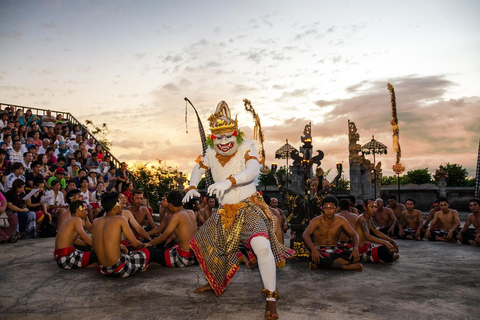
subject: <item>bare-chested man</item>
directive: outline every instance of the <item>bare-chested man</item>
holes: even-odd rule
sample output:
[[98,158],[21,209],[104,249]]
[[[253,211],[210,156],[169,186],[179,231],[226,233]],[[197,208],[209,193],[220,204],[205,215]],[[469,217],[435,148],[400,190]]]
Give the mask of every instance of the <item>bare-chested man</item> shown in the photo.
[[[127,220],[134,233],[140,237],[144,239],[149,241],[152,239],[151,237],[142,226],[138,223],[133,215],[130,211],[125,209],[128,203],[128,200],[126,196],[122,193],[119,194],[119,199],[122,210],[121,215],[125,217]],[[124,245],[128,244],[127,248],[130,244],[122,241]]]
[[[363,262],[392,262],[399,257],[394,253],[398,253],[398,246],[394,240],[377,230],[373,225],[372,218],[376,210],[376,203],[374,199],[366,199],[364,205],[365,212],[357,218],[355,229],[359,237],[359,250]],[[380,244],[380,246],[374,246],[372,243]]]
[[160,205],[161,209],[164,211],[164,215],[161,221],[160,225],[157,226],[149,231],[148,232],[149,235],[152,236],[162,233],[163,233],[168,226],[173,216],[168,207],[168,204],[167,199],[168,193],[165,193],[161,200]]
[[[478,246],[480,243],[477,243],[475,240],[480,233],[480,199],[476,198],[470,199],[469,206],[471,213],[468,217],[463,227],[457,236],[457,239],[461,241],[464,244],[469,244],[473,246]],[[474,228],[469,228],[470,225],[473,225]]]
[[391,209],[387,207],[384,207],[383,199],[377,198],[375,202],[377,208],[373,217],[373,220],[376,226],[379,231],[386,235],[393,235],[395,232],[395,228],[397,225],[397,219],[395,215]]
[[[66,201],[69,206],[73,201],[82,200],[83,200],[83,197],[80,190],[78,189],[74,189],[67,192],[66,197]],[[72,216],[69,208],[65,210],[58,216],[57,221],[57,230],[59,230],[64,221]],[[84,219],[84,226],[87,231],[91,233],[92,231],[92,224],[87,215],[86,219]],[[79,246],[86,246],[85,242],[79,238],[77,238],[77,240],[75,244]],[[87,211],[88,213],[88,208]]]
[[[355,228],[356,219],[358,218],[358,215],[350,211],[351,207],[350,206],[350,201],[346,199],[339,200],[339,205],[340,211],[337,215],[345,218],[353,229]],[[339,247],[350,251],[353,247],[353,241],[352,237],[348,234],[342,231],[339,236],[337,243]]]
[[388,204],[387,208],[390,208],[393,212],[395,216],[397,221],[394,227],[394,232],[390,235],[398,236],[399,227],[399,223],[401,219],[401,216],[402,212],[406,210],[406,209],[405,205],[397,202],[397,196],[393,194],[388,197]]
[[358,216],[359,213],[357,208],[356,207],[356,197],[354,195],[350,195],[348,198],[350,205],[349,212],[356,214]]
[[194,212],[191,210],[184,210],[182,201],[183,197],[179,191],[173,191],[168,194],[167,199],[169,210],[174,214],[166,230],[158,237],[150,241],[149,245],[157,245],[165,241],[174,233],[175,233],[178,240],[178,244],[170,248],[159,251],[159,254],[152,255],[152,260],[166,267],[185,267],[190,266],[196,263],[195,255],[191,249],[189,243],[197,231],[197,224]]
[[[426,231],[425,237],[432,241],[436,240],[446,242],[455,242],[460,224],[459,216],[457,211],[449,208],[448,200],[445,198],[439,198],[439,202],[441,210],[436,212],[433,219],[430,227]],[[435,226],[438,221],[441,227],[433,229],[432,226]]]
[[214,196],[208,196],[207,199],[207,206],[200,211],[205,221],[207,221],[213,213],[217,211],[216,206],[216,200]]
[[[93,223],[92,246],[98,258],[100,273],[112,277],[127,277],[148,268],[149,258],[152,254],[151,248],[144,248],[144,244],[136,239],[126,219],[121,215],[122,209],[119,198],[119,194],[116,191],[102,194],[101,204],[106,214],[102,217],[95,219]],[[121,243],[122,233],[134,247],[140,249],[132,251],[128,254],[121,251]]]
[[196,220],[197,222],[197,226],[200,227],[205,223],[203,216],[200,212],[200,207],[201,199],[196,197],[194,197],[188,202],[184,204],[184,208],[187,210],[191,210],[195,215]]
[[152,229],[156,227],[156,225],[153,220],[152,216],[149,211],[147,207],[143,205],[144,197],[142,191],[137,190],[133,192],[133,199],[131,204],[129,208],[139,225],[144,226],[142,225],[147,224]]
[[199,206],[200,210],[203,210],[207,205],[207,200],[208,194],[205,192],[201,192],[201,197],[200,195],[201,202]]
[[287,229],[288,231],[288,225],[286,223],[286,218],[282,210],[277,207],[278,205],[278,200],[275,198],[270,198],[270,201],[268,201],[268,197],[264,197],[264,198],[266,202],[269,206],[270,211],[271,211],[274,222],[275,236],[276,234],[277,241],[283,244],[284,242],[284,233]]
[[272,197],[270,201],[270,209],[274,209],[277,211],[279,219],[280,218],[282,219],[280,220],[283,232],[285,232],[289,229],[288,228],[286,217],[282,209],[278,208],[278,199],[274,197]]
[[55,246],[54,257],[56,260],[59,267],[66,269],[84,268],[97,262],[97,258],[94,252],[90,251],[82,251],[75,249],[74,244],[78,235],[87,245],[92,246],[92,238],[84,231],[83,223],[88,213],[86,204],[83,201],[77,200],[70,203],[69,211],[74,213],[73,215],[63,221],[62,225],[59,228],[55,240]]
[[[333,196],[327,196],[322,201],[322,206],[324,214],[316,217],[312,219],[302,235],[303,240],[310,250],[311,254],[311,261],[310,268],[334,269],[351,270],[361,271],[363,268],[362,264],[358,263],[360,256],[359,257],[358,245],[359,239],[357,234],[346,219],[335,214],[337,210],[337,204],[338,200]],[[353,240],[354,247],[352,252],[343,251],[337,247],[338,236],[344,230]],[[310,239],[313,233],[314,242]]]
[[[422,232],[425,232],[428,227],[430,223],[433,219],[436,212],[439,211],[440,211],[440,207],[438,199],[436,200],[435,200],[433,204],[433,208],[430,210],[427,218],[424,223]],[[430,226],[434,229],[435,228],[439,228],[440,226],[438,222],[436,226]]]
[[422,240],[424,234],[422,233],[423,223],[423,219],[422,212],[416,209],[415,208],[415,201],[412,199],[408,199],[405,203],[407,211],[402,212],[402,215],[400,223],[399,236],[402,238],[407,239]]

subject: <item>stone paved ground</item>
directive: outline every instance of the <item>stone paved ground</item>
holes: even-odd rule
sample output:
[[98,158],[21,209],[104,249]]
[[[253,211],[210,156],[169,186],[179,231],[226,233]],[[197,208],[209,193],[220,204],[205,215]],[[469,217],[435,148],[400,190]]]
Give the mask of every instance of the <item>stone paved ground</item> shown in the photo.
[[[188,319],[263,319],[264,300],[260,295],[262,285],[258,270],[249,270],[243,265],[225,292],[219,299],[211,292],[200,294],[193,293],[193,289],[206,283],[199,266],[176,270],[154,265],[145,272],[126,279],[109,279],[96,274],[95,269],[63,270],[57,267],[52,255],[55,240],[51,239],[23,240],[14,245],[0,245],[0,319],[7,319]],[[290,260],[285,267],[277,272],[277,281],[281,296],[278,302],[278,311],[282,319],[480,319],[480,248],[456,244],[407,241],[399,241],[401,259],[390,265],[366,265],[363,272],[356,272],[308,270],[308,260]]]

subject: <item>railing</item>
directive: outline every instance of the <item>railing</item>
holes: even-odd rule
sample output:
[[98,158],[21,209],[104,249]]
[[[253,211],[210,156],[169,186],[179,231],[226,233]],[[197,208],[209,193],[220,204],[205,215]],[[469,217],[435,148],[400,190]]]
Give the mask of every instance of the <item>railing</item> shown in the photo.
[[[43,116],[47,115],[47,111],[50,110],[52,115],[56,118],[57,115],[62,115],[62,121],[67,121],[71,123],[73,127],[80,126],[83,132],[87,132],[91,138],[93,138],[96,143],[97,144],[101,145],[105,156],[105,155],[109,155],[114,163],[115,167],[119,168],[121,163],[105,146],[105,145],[98,140],[96,138],[90,131],[71,114],[67,112],[55,111],[55,110],[30,107],[23,106],[4,103],[0,103],[0,107],[3,111],[7,107],[13,108],[12,112],[14,115],[17,109],[22,109],[23,113],[27,110],[31,110],[33,114],[39,116]],[[136,184],[135,177],[129,173],[130,180]]]

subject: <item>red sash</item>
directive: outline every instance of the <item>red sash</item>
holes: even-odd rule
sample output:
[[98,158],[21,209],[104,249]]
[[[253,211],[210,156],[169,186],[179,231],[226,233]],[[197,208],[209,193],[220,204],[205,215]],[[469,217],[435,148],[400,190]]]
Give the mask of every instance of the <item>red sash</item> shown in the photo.
[[66,256],[74,252],[75,250],[74,246],[69,247],[60,249],[58,249],[54,250],[54,258],[57,260],[64,256]]

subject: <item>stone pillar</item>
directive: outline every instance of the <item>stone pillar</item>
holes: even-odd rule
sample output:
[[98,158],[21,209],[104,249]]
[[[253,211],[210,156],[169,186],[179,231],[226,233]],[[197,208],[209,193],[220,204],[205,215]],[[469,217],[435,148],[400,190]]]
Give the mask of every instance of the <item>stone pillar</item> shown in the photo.
[[444,166],[440,166],[439,170],[436,170],[435,177],[438,178],[439,196],[439,197],[443,197],[447,198],[446,188],[447,186],[447,182],[448,172],[442,167]]

